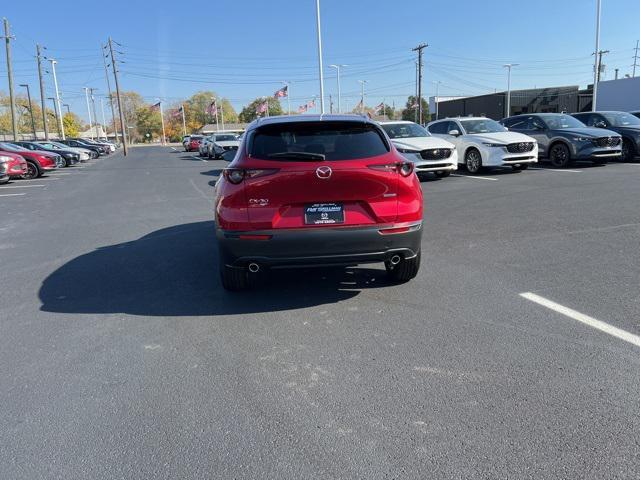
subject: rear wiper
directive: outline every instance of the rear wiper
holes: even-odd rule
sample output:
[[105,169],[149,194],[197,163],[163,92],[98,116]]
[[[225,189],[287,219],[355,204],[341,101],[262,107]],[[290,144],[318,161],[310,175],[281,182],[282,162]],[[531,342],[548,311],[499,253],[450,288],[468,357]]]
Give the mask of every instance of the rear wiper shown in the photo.
[[325,155],[323,154],[308,152],[279,152],[266,155],[269,158],[284,158],[297,159],[311,161],[316,160],[321,161],[325,161]]

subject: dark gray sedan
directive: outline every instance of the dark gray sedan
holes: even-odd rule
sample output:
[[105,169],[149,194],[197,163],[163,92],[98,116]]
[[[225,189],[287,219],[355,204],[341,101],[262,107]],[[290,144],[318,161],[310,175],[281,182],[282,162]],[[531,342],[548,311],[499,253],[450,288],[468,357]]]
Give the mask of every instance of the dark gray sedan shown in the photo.
[[588,126],[598,128],[602,128],[613,131],[621,135],[623,140],[622,151],[622,161],[632,161],[636,156],[640,154],[640,119],[630,113],[618,111],[600,111],[596,112],[575,113],[573,116],[584,123]]
[[504,119],[500,122],[510,130],[522,133],[537,139],[539,150],[539,157],[548,159],[554,167],[567,167],[577,160],[587,160],[597,163],[606,163],[608,159],[621,158],[622,137],[615,132],[598,128],[589,127],[570,115],[555,113],[541,113],[537,114],[523,114]]

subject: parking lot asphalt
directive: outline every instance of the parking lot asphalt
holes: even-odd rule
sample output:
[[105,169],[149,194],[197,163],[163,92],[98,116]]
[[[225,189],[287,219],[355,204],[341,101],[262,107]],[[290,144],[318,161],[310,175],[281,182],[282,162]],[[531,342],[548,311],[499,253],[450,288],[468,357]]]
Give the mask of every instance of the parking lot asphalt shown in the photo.
[[0,479],[217,478],[523,478],[636,479],[640,468],[640,344],[633,343],[640,337],[640,164],[578,165],[565,171],[540,168],[522,172],[500,171],[423,182],[425,209],[422,268],[416,280],[400,286],[386,284],[383,267],[279,271],[260,289],[239,294],[226,293],[219,284],[212,218],[212,186],[226,162],[201,160],[192,154],[165,147],[140,147],[76,168],[65,169],[40,179],[0,186],[0,366]]

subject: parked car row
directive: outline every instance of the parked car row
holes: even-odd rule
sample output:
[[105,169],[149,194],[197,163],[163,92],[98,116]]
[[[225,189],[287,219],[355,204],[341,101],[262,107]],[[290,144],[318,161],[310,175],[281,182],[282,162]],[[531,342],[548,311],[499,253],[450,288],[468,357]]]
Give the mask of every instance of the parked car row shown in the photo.
[[192,135],[184,136],[182,142],[184,148],[186,152],[198,152],[199,157],[205,157],[211,159],[218,159],[223,157],[226,152],[235,151],[238,149],[240,142],[238,132],[232,131],[222,131],[207,135]]
[[110,142],[81,139],[68,139],[60,141],[28,141],[0,142],[0,183],[5,183],[12,179],[31,179],[40,177],[49,171],[74,165],[102,155],[106,155],[116,150],[116,146]]
[[486,168],[497,167],[511,167],[515,170],[522,170],[539,161],[549,161],[553,167],[566,168],[579,159],[601,164],[611,160],[631,161],[640,154],[640,115],[623,112],[589,112],[575,114],[547,113],[523,114],[503,119],[499,122],[483,117],[463,117],[440,119],[427,124],[425,129],[414,123],[403,121],[381,123],[382,127],[400,152],[415,165],[416,172],[419,176],[431,172],[443,178],[462,165],[470,173],[475,174]]

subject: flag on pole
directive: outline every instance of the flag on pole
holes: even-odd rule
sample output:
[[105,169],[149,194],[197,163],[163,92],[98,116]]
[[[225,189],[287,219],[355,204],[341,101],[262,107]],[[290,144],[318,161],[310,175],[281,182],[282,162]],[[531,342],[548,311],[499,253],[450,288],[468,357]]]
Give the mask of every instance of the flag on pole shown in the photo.
[[205,113],[210,115],[215,116],[217,113],[217,105],[215,100],[213,101],[212,101],[210,105],[205,109]]
[[361,99],[356,105],[354,109],[356,111],[362,111],[363,107],[363,103]]
[[284,98],[288,96],[288,86],[284,86],[284,87],[278,90],[274,93],[274,98]]
[[307,103],[307,107],[308,109],[312,109],[316,107],[315,99],[313,99]]
[[155,110],[158,109],[159,111],[161,104],[161,102],[159,102],[155,104],[150,107],[151,110]]
[[258,106],[256,108],[256,113],[259,114],[266,113],[267,111],[268,105],[267,101],[263,101],[265,102],[258,104]]
[[308,108],[308,105],[302,105],[298,107],[298,113],[303,113],[307,112]]
[[178,118],[182,115],[183,109],[183,107],[181,106],[171,114],[172,118]]
[[384,108],[384,103],[381,102],[380,104],[374,107],[374,113],[376,114],[380,113],[378,112]]

